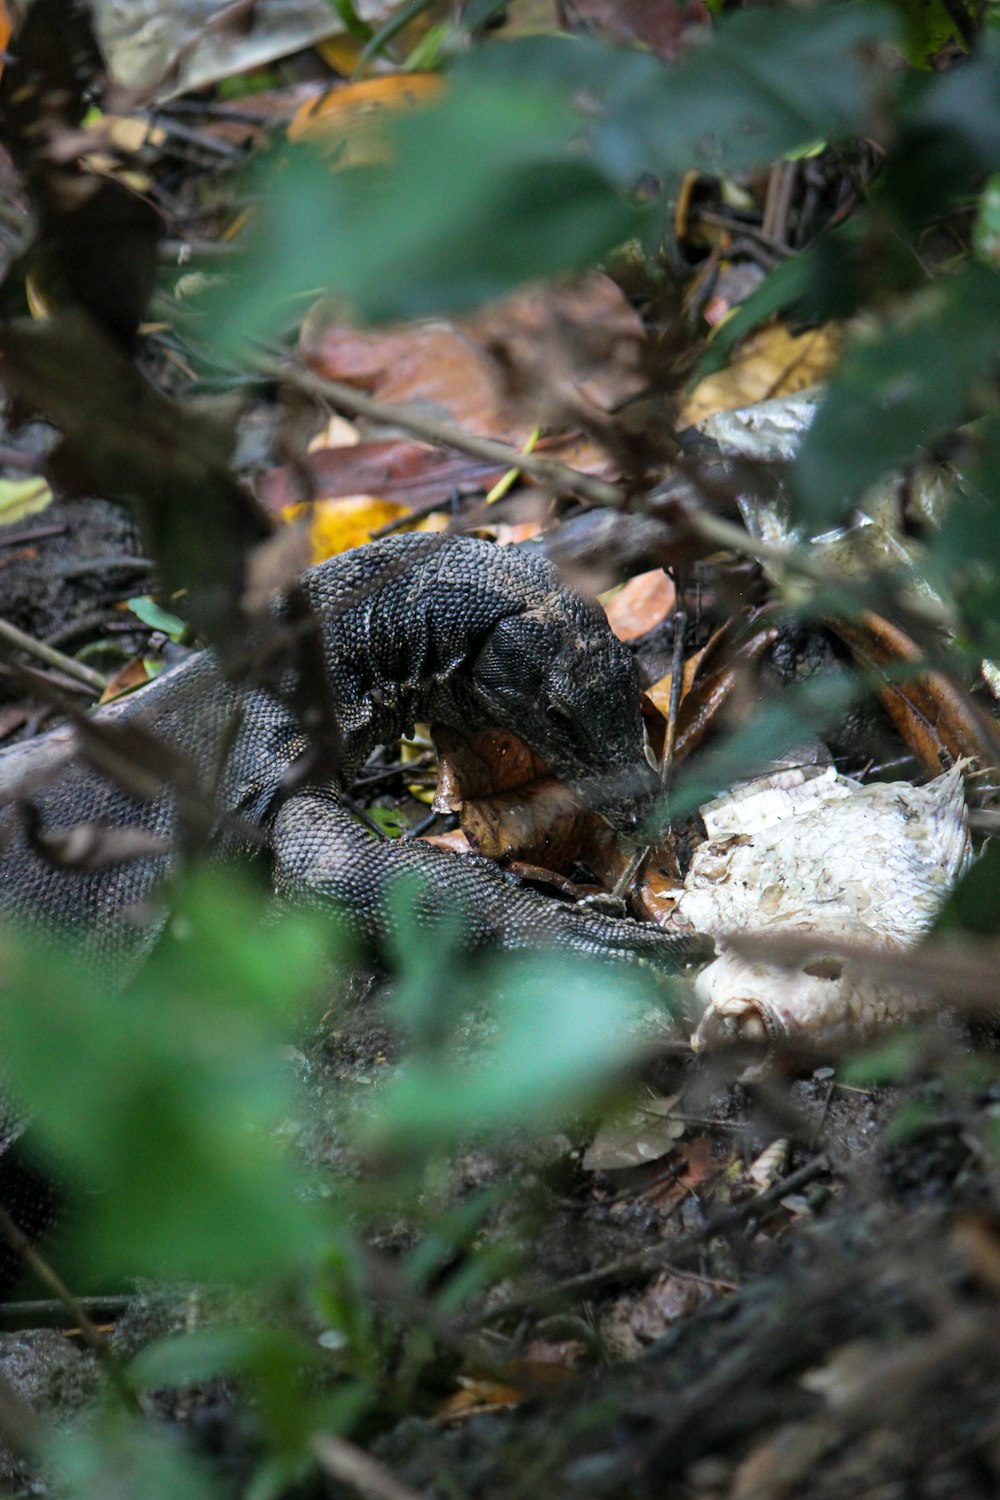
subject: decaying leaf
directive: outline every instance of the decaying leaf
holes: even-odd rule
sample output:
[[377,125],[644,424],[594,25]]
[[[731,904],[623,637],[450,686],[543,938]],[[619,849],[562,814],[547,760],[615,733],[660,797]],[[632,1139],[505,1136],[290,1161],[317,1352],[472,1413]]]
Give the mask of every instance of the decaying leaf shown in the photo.
[[614,1171],[640,1166],[668,1155],[687,1127],[674,1114],[680,1095],[665,1097],[648,1091],[635,1108],[602,1124],[593,1138],[583,1158],[583,1167],[589,1171]]
[[[463,834],[474,852],[505,862],[533,866],[532,880],[544,872],[560,873],[579,860],[589,868],[603,887],[610,889],[628,865],[632,849],[601,819],[582,805],[571,791],[551,775],[543,763],[515,737],[501,730],[487,729],[464,739],[450,731],[434,729],[439,758],[439,787],[433,804],[438,811],[458,812]],[[646,875],[651,892],[675,887],[679,878],[673,848],[668,844],[655,851],[647,860]],[[634,914],[647,919],[655,914],[655,896],[647,906],[644,890],[629,892]],[[564,883],[553,879],[553,885],[565,890]]]
[[860,666],[873,672],[879,683],[878,696],[889,718],[927,774],[936,775],[943,766],[968,758],[984,768],[1000,765],[1000,724],[977,706],[965,689],[941,673],[924,671],[915,675],[905,669],[920,666],[926,657],[917,644],[898,626],[868,611],[860,624],[841,620],[829,620],[826,626],[846,643]]
[[[133,0],[125,7],[110,0],[94,0],[95,24],[115,78],[132,89],[150,91],[161,100],[261,66],[306,47],[322,38],[347,30],[337,8],[326,0],[298,0],[290,6],[285,0],[258,0],[252,5],[234,5],[231,0]],[[382,0],[354,0],[360,18],[378,24],[392,9]]]
[[308,501],[340,500],[361,495],[374,496],[407,512],[438,502],[444,508],[454,495],[490,488],[501,476],[504,470],[467,456],[447,454],[415,440],[402,438],[360,443],[354,446],[324,447],[309,452],[296,463],[273,469],[256,479],[255,490],[263,505],[273,514]]
[[[462,319],[424,321],[376,330],[344,326],[327,304],[319,303],[304,321],[300,345],[305,362],[321,376],[357,385],[385,403],[407,405],[474,435],[492,437],[521,449],[539,425],[573,426],[580,409],[591,409],[596,416],[641,388],[636,354],[642,337],[641,322],[613,281],[595,273],[567,286],[527,289]],[[585,438],[568,436],[564,444],[546,449],[584,472],[606,473],[609,461],[603,450]]]
[[726,369],[701,381],[681,408],[677,418],[681,425],[696,425],[717,412],[744,407],[804,390],[828,376],[838,362],[843,334],[838,325],[830,325],[795,336],[783,324],[775,323],[762,329],[745,340]]
[[136,656],[126,663],[109,681],[99,699],[99,706],[112,701],[133,691],[149,682],[155,674],[151,669],[146,657]]
[[[718,724],[724,708],[740,694],[752,690],[756,665],[777,638],[778,624],[764,612],[749,620],[734,616],[720,627],[702,649],[685,662],[681,700],[674,750],[675,761],[679,761],[692,752],[709,730]],[[671,692],[671,675],[667,674],[647,690],[646,696],[665,719],[668,712]],[[654,724],[647,725],[655,749],[662,754]]]
[[390,156],[390,134],[386,127],[386,117],[436,101],[446,87],[439,74],[394,73],[384,77],[368,79],[332,88],[302,104],[288,126],[289,140],[306,139],[320,144],[338,169],[383,162]]
[[518,1405],[524,1398],[526,1393],[523,1388],[493,1380],[460,1376],[458,1382],[460,1389],[440,1405],[436,1414],[436,1420],[443,1423],[454,1423],[466,1420],[486,1412],[508,1410]]
[[51,489],[43,479],[32,477],[19,480],[0,479],[0,525],[7,525],[42,511],[52,502],[53,496]]

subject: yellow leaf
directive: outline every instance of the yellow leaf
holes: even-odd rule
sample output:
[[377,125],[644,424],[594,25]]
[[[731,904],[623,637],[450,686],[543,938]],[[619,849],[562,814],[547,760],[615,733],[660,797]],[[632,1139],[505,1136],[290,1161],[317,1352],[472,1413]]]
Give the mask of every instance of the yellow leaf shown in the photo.
[[32,477],[20,480],[0,479],[0,524],[5,525],[15,522],[44,510],[53,501],[53,494],[46,482],[38,477]]
[[389,157],[389,142],[385,123],[402,112],[433,102],[441,96],[445,86],[441,78],[433,73],[391,74],[342,86],[310,100],[297,111],[288,126],[288,140],[306,139],[322,144],[326,151],[336,152],[335,164],[337,168],[384,163]]
[[372,532],[392,521],[400,519],[410,514],[408,509],[374,497],[361,495],[287,507],[282,513],[284,519],[292,521],[307,513],[309,517],[309,536],[312,562],[316,563],[371,541]]
[[343,76],[351,75],[359,64],[364,44],[347,33],[340,35],[335,35],[318,40],[314,45],[315,49],[333,71]]
[[680,409],[678,421],[681,426],[693,425],[719,411],[743,408],[774,397],[791,395],[826,378],[836,365],[841,350],[842,334],[839,324],[829,324],[796,337],[783,324],[775,323],[755,332],[739,346],[729,366],[701,381]]

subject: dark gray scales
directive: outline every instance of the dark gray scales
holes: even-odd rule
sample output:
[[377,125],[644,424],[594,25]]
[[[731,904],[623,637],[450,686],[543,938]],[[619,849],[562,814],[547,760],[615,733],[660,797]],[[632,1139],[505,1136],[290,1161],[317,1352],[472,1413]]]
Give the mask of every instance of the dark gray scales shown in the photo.
[[[456,856],[421,844],[382,841],[358,824],[338,796],[377,744],[392,741],[422,719],[467,732],[491,724],[513,731],[591,806],[620,830],[634,829],[657,789],[646,760],[636,678],[629,653],[613,636],[600,609],[564,588],[552,566],[539,557],[471,538],[407,536],[376,543],[321,564],[304,575],[303,590],[321,622],[326,674],[342,742],[338,782],[291,791],[294,762],[307,750],[307,740],[288,707],[270,695],[228,683],[208,650],[115,709],[114,724],[141,726],[180,753],[201,796],[215,795],[219,845],[268,852],[281,893],[336,902],[359,929],[379,941],[395,917],[389,891],[397,874],[413,872],[425,883],[424,914],[462,907],[470,946],[556,946],[583,953],[670,963],[678,941],[652,927],[576,909],[521,886],[487,861]],[[128,794],[72,750],[44,740],[0,757],[0,797],[47,757],[59,760],[57,775],[31,794],[42,833],[88,823],[146,833],[168,850],[89,871],[55,868],[32,849],[15,806],[0,806],[0,914],[74,932],[86,951],[106,962],[149,949],[163,923],[150,897],[174,865],[181,831],[176,793],[161,785],[148,800]],[[234,833],[234,817],[252,836]]]

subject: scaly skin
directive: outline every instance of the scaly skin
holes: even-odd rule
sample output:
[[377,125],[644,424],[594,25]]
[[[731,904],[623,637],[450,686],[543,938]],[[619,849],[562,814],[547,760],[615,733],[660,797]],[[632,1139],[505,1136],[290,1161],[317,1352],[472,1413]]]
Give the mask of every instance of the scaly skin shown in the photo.
[[[337,902],[358,927],[378,942],[393,919],[389,889],[396,872],[417,871],[427,883],[426,909],[464,907],[470,946],[494,944],[509,948],[551,944],[579,952],[669,964],[679,943],[657,929],[576,909],[526,889],[484,860],[463,858],[423,845],[380,842],[358,825],[338,795],[377,744],[393,741],[419,718],[467,732],[491,723],[513,731],[615,828],[633,830],[656,790],[647,761],[631,656],[612,634],[599,608],[563,588],[553,568],[540,557],[469,538],[407,536],[373,544],[315,567],[303,579],[304,592],[321,622],[328,682],[342,737],[339,783],[285,794],[290,770],[308,743],[288,708],[268,695],[227,683],[212,652],[204,652],[116,709],[118,725],[142,725],[185,757],[200,787],[214,790],[217,808],[257,828],[272,852],[278,890]],[[0,808],[0,913],[73,933],[89,954],[115,965],[148,949],[164,922],[149,899],[177,860],[174,852],[148,854],[91,871],[55,868],[33,851],[15,807]],[[76,755],[66,754],[58,775],[32,797],[43,832],[89,823],[148,834],[173,851],[181,830],[176,793],[165,787],[145,802],[127,793]],[[43,748],[26,746],[6,765],[0,756],[0,788],[45,755]],[[217,841],[231,851],[232,832]]]

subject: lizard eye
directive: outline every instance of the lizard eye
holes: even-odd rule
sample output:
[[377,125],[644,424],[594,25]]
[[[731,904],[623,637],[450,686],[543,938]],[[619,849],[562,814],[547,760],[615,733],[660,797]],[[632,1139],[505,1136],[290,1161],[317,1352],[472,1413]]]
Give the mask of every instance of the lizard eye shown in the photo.
[[553,724],[563,728],[570,727],[575,723],[573,714],[561,704],[551,699],[543,703],[543,711],[547,719]]

